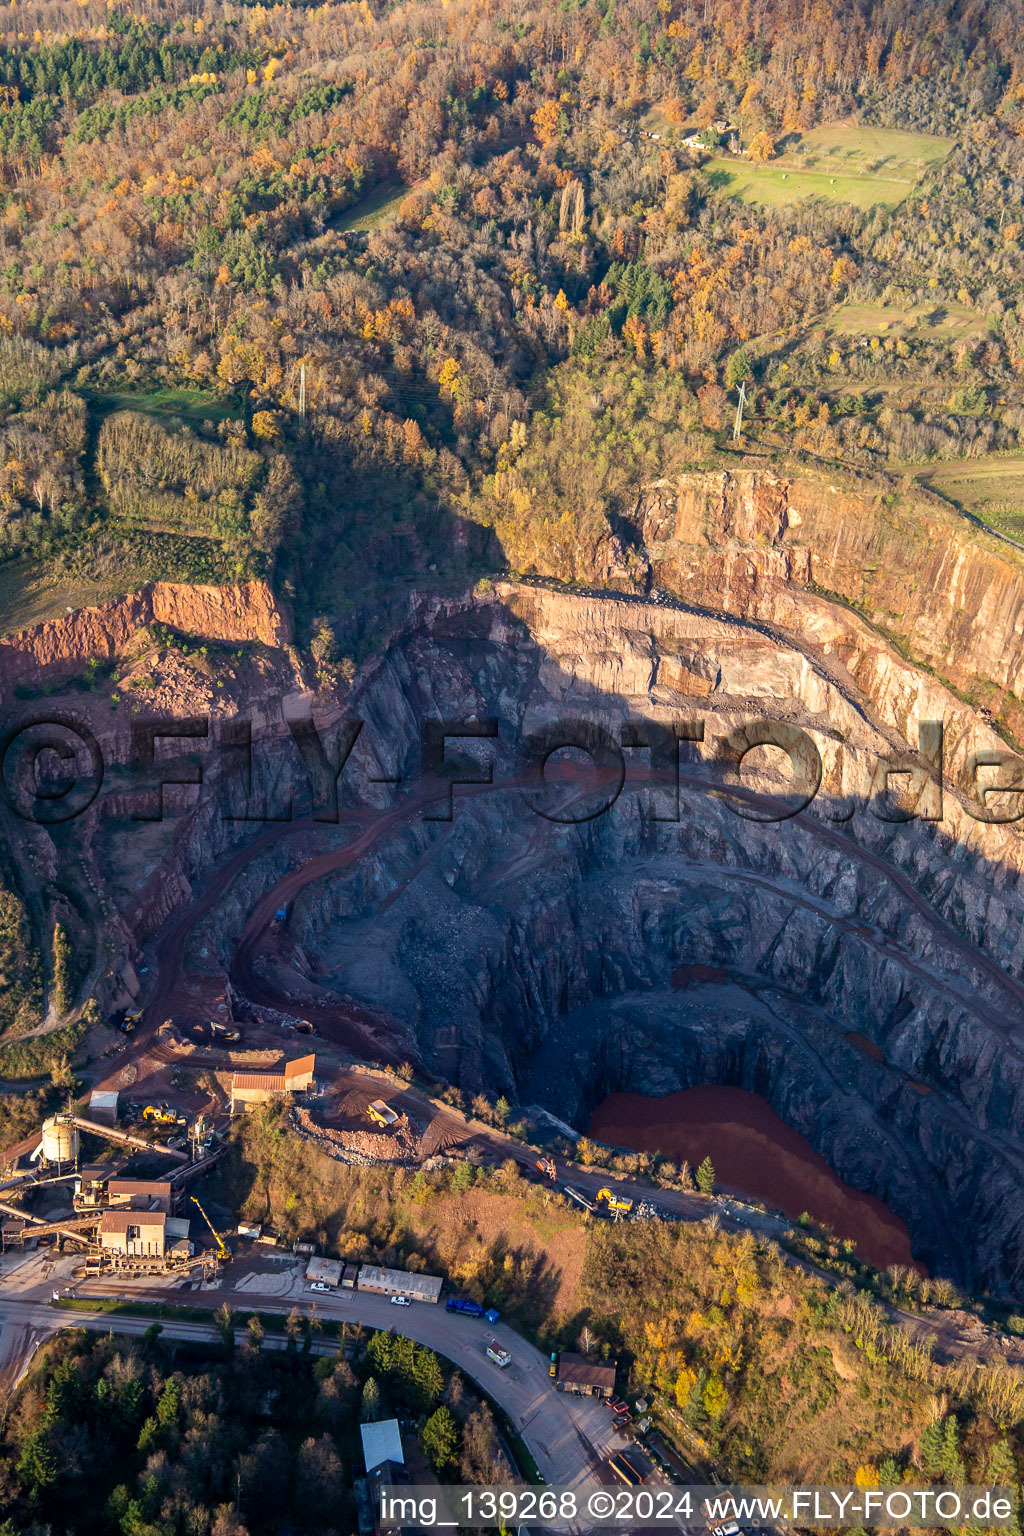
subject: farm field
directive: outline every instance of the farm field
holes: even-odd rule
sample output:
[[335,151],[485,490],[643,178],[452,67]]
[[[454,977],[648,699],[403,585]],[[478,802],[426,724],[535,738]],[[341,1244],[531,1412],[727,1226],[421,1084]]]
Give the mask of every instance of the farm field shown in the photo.
[[740,157],[716,156],[704,166],[708,174],[720,179],[725,188],[746,201],[774,207],[811,198],[865,208],[878,205],[893,207],[903,201],[929,166],[942,160],[951,148],[951,141],[940,137],[834,123],[806,134],[769,164],[758,165]]
[[904,466],[919,482],[932,488],[998,531],[1017,539],[1024,539],[1024,457],[992,455],[970,460]]
[[950,338],[984,330],[984,318],[976,311],[967,307],[947,304],[900,306],[878,304],[844,304],[837,307],[828,320],[828,329],[835,334],[876,336],[888,334],[912,335],[922,339]]

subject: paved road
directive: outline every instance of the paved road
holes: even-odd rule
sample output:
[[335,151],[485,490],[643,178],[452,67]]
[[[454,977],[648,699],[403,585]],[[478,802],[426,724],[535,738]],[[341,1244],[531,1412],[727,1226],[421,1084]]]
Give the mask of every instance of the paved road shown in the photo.
[[[505,1324],[487,1325],[481,1320],[448,1313],[442,1307],[420,1302],[400,1309],[384,1298],[357,1291],[314,1295],[306,1289],[299,1300],[289,1296],[276,1299],[223,1285],[205,1292],[146,1289],[145,1298],[210,1308],[211,1313],[226,1302],[234,1309],[286,1314],[293,1304],[306,1313],[314,1302],[321,1317],[395,1331],[435,1349],[480,1384],[508,1415],[548,1483],[575,1486],[598,1473],[608,1455],[627,1444],[613,1429],[608,1409],[593,1400],[555,1392],[547,1358]],[[0,1298],[0,1372],[8,1388],[20,1377],[40,1339],[57,1328],[77,1326],[142,1335],[153,1319],[86,1312],[64,1313],[52,1309],[41,1295]],[[202,1340],[220,1337],[211,1316],[210,1325],[174,1319],[161,1322],[165,1334],[172,1338]],[[513,1362],[502,1370],[486,1358],[485,1343],[492,1334],[511,1352]],[[334,1341],[314,1340],[314,1352],[334,1353]],[[284,1347],[286,1340],[268,1332],[263,1347]],[[145,1299],[137,1286],[130,1295],[134,1301]]]

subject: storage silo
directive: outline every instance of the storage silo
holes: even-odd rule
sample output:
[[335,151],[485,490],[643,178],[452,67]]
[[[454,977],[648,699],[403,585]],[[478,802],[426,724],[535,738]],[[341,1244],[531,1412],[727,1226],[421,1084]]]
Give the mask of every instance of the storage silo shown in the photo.
[[48,1164],[75,1163],[79,1154],[80,1140],[78,1128],[52,1115],[44,1121],[42,1128],[42,1159]]

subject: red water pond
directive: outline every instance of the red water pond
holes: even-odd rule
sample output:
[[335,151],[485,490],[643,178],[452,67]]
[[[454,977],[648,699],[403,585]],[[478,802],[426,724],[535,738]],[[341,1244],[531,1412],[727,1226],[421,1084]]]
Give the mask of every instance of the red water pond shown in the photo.
[[831,1227],[837,1237],[854,1239],[860,1256],[878,1267],[914,1263],[907,1225],[881,1201],[844,1183],[804,1137],[779,1118],[762,1096],[734,1087],[702,1086],[659,1097],[616,1092],[596,1107],[588,1131],[597,1140],[638,1151],[661,1152],[666,1158],[696,1166],[708,1155],[715,1168],[717,1186],[779,1208],[794,1220],[805,1211],[814,1219]]

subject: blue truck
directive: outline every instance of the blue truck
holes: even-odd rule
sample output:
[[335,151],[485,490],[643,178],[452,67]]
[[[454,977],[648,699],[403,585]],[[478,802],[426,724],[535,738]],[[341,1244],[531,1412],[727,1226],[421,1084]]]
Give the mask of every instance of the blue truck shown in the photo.
[[491,1325],[498,1323],[500,1314],[494,1309],[486,1309],[480,1304],[468,1298],[456,1297],[449,1297],[446,1302],[446,1312],[459,1313],[476,1317],[482,1317]]

